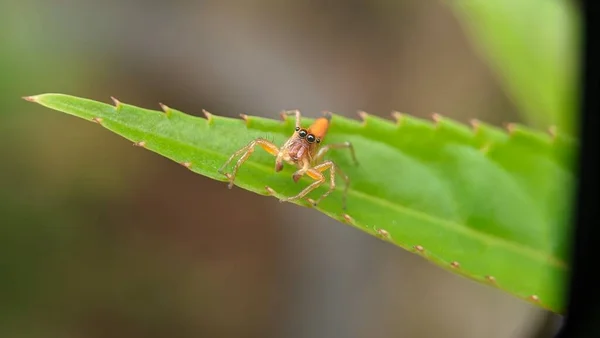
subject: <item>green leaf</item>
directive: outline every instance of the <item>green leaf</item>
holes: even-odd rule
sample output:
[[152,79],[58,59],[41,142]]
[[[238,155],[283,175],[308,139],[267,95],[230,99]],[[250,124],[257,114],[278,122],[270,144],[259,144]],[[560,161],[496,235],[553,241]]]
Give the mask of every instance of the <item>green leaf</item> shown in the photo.
[[496,74],[528,123],[542,127],[555,125],[565,132],[576,134],[575,125],[577,121],[579,87],[579,51],[581,29],[579,15],[573,2],[566,0],[547,1],[543,0],[448,0],[476,47],[489,63]]
[[[572,161],[576,144],[567,137],[536,132],[511,124],[509,132],[475,121],[473,129],[436,115],[434,122],[397,114],[397,123],[364,114],[361,122],[333,114],[330,131],[323,143],[353,142],[360,165],[354,165],[347,150],[332,150],[328,154],[351,179],[346,211],[342,209],[342,181],[333,193],[318,205],[318,209],[327,215],[424,257],[444,268],[498,288],[555,312],[564,311],[565,281],[568,276],[569,223],[574,175]],[[293,131],[294,119],[288,117],[283,121],[254,117],[242,119],[225,118],[206,113],[207,119],[185,114],[163,105],[164,112],[143,109],[115,101],[117,106],[60,94],[45,94],[26,98],[47,107],[93,121],[139,145],[179,163],[199,174],[222,181],[227,179],[217,171],[230,155],[257,137],[265,137],[281,145]],[[295,169],[288,166],[280,173],[274,173],[274,157],[258,148],[241,168],[235,182],[237,186],[262,195],[268,195],[267,186],[275,190],[277,197],[292,196],[311,181],[305,176],[297,184],[290,178]],[[309,196],[315,198],[327,190],[324,186]],[[314,119],[303,119],[304,126]],[[299,205],[310,206],[306,201],[300,201]]]

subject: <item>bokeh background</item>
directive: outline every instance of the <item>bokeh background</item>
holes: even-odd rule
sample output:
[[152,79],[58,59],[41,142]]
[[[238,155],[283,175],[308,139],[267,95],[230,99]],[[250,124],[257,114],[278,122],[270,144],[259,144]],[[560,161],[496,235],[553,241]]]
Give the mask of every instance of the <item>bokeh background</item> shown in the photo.
[[263,197],[194,174],[179,165],[142,149],[96,125],[19,100],[21,96],[50,92],[65,93],[108,102],[111,95],[129,104],[158,109],[158,102],[197,116],[203,108],[218,115],[235,116],[241,113],[277,118],[280,110],[297,108],[312,117],[324,109],[352,117],[360,109],[386,118],[393,109],[425,118],[436,112],[467,123],[472,117],[500,126],[509,121],[529,124],[448,4],[436,0],[320,1],[263,0],[233,1],[0,0],[0,337],[312,337],[445,337],[450,338],[551,337],[562,319],[501,292],[449,273],[408,252],[335,221],[315,211]]

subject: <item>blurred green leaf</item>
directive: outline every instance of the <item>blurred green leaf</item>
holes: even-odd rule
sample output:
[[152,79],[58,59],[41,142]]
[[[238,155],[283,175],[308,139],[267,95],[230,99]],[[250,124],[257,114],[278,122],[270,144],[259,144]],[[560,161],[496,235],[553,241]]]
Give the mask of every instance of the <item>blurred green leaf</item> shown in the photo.
[[[368,115],[361,122],[334,115],[325,143],[353,142],[360,165],[354,165],[348,152],[340,150],[327,153],[351,179],[347,211],[342,209],[342,184],[316,208],[329,216],[420,255],[444,268],[498,288],[556,312],[564,310],[565,281],[568,274],[567,257],[570,232],[567,228],[572,194],[573,174],[572,158],[576,144],[567,137],[536,132],[513,124],[508,132],[476,121],[473,129],[437,115],[435,123],[399,114],[397,123]],[[293,117],[280,121],[255,117],[244,120],[208,115],[208,119],[196,117],[165,107],[165,112],[144,109],[117,102],[117,107],[90,100],[59,94],[46,94],[27,98],[44,106],[91,121],[128,139],[136,144],[182,164],[194,172],[222,181],[226,178],[217,171],[230,155],[257,137],[269,138],[280,145],[292,133],[294,125]],[[235,182],[237,186],[267,196],[266,186],[273,188],[278,197],[294,195],[311,180],[305,177],[295,184],[291,178],[294,168],[287,167],[280,173],[274,173],[274,158],[258,147],[239,172]],[[223,212],[235,212],[235,200],[223,201]],[[327,187],[320,187],[311,197],[318,197]],[[305,125],[314,119],[303,119]],[[304,200],[299,205],[310,206]]]
[[548,1],[543,0],[448,0],[476,47],[489,63],[502,83],[507,93],[513,100],[527,122],[542,129],[555,124],[561,131],[575,135],[578,116],[580,19],[573,2],[565,0]]

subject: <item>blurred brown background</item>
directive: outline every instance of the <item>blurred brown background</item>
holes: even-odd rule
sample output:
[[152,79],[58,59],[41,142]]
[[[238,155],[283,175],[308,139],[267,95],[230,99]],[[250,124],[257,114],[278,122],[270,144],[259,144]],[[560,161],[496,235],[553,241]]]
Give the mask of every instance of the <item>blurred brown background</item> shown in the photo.
[[0,337],[444,337],[451,338],[550,337],[557,318],[506,294],[446,272],[416,256],[335,221],[315,211],[261,197],[194,174],[95,125],[20,100],[21,96],[55,91],[108,102],[111,95],[127,103],[158,110],[158,101],[196,116],[203,108],[220,115],[252,114],[278,118],[279,110],[299,108],[308,116],[327,110],[354,117],[359,109],[388,118],[392,109],[427,118],[434,111],[465,122],[474,117],[497,125],[520,119],[485,63],[476,54],[450,9],[436,1],[183,1],[3,0],[0,4],[0,103],[0,224]]

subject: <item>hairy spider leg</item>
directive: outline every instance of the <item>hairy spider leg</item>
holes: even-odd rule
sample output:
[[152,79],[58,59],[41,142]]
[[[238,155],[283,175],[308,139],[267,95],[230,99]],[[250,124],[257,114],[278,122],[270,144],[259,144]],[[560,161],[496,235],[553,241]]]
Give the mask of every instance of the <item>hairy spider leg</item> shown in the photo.
[[299,110],[291,110],[289,111],[282,111],[281,114],[282,118],[285,118],[285,116],[290,115],[295,115],[295,127],[300,128],[301,126],[301,114]]
[[287,202],[303,198],[304,197],[324,183],[326,179],[322,173],[328,169],[330,170],[330,185],[329,190],[316,200],[313,204],[314,207],[334,190],[336,185],[335,180],[336,171],[345,181],[345,186],[343,198],[343,209],[346,209],[346,196],[349,184],[349,177],[344,174],[332,161],[327,161],[307,170],[306,175],[315,180],[315,181],[296,195],[291,197],[286,198],[279,200],[282,202]]
[[[282,152],[281,150],[276,156],[275,167],[275,172],[280,172],[283,168],[284,163],[283,159],[285,155],[285,151],[289,146],[292,140],[290,137],[281,148]],[[295,129],[301,129],[301,114],[299,110],[291,110],[289,111],[281,111],[281,115],[284,120],[286,115],[295,115]]]
[[307,173],[307,171],[311,169],[310,165],[311,165],[309,160],[305,159],[304,159],[302,163],[302,165],[300,169],[293,173],[292,178],[296,184],[300,179],[301,177]]
[[[318,164],[322,159],[327,152],[332,149],[342,149],[347,148],[350,150],[352,158],[356,165],[358,165],[358,162],[356,158],[353,146],[350,142],[343,142],[345,143],[334,144],[330,144],[322,147],[315,156],[313,160],[313,164]],[[303,167],[295,172],[292,177],[296,183],[310,168]],[[349,182],[348,178],[342,171],[339,166],[336,165],[337,170],[345,181]],[[345,192],[348,188],[348,184],[346,184]]]
[[345,143],[331,144],[326,145],[319,149],[317,153],[314,158],[314,163],[318,163],[329,150],[334,149],[342,149],[346,148],[349,149],[353,160],[355,162],[355,166],[359,164],[356,158],[355,153],[353,146],[350,142],[343,142]]
[[[277,156],[280,150],[276,145],[269,141],[263,138],[257,138],[249,143],[244,147],[240,149],[230,156],[229,158],[218,171],[218,172],[227,176],[229,180],[228,188],[231,189],[233,185],[237,172],[239,168],[250,156],[254,151],[256,145],[260,146],[266,151],[273,156]],[[236,157],[241,154],[243,154],[237,162],[233,169],[231,174],[224,173],[224,170],[229,163]]]
[[[343,209],[346,210],[346,202],[348,190],[349,189],[350,179],[335,163],[331,161],[326,162],[314,168],[324,165],[331,162],[330,179],[330,189],[312,204],[315,206],[322,200],[330,194],[335,188],[335,174],[337,173],[344,181],[344,189],[343,193],[342,198]],[[327,168],[320,169],[319,167],[318,171],[325,171]]]

